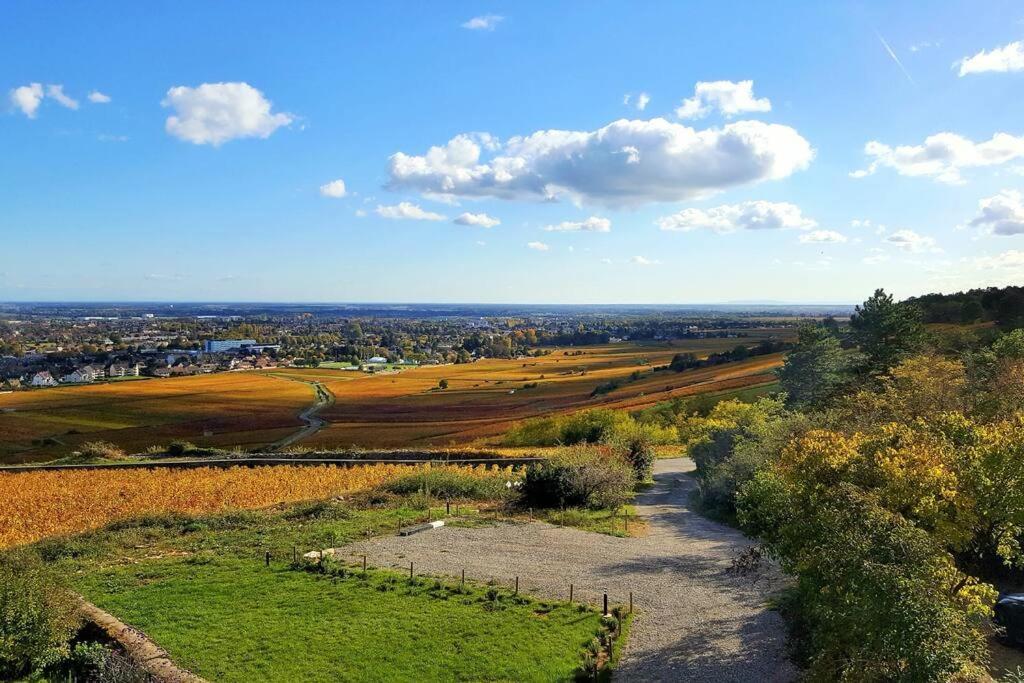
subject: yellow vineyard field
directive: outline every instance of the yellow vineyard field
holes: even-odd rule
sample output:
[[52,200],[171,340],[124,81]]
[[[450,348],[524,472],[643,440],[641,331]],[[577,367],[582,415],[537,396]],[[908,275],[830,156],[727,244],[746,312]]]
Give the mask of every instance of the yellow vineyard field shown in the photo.
[[[174,512],[196,514],[231,510],[264,508],[275,504],[327,498],[348,492],[368,489],[431,466],[377,464],[350,468],[327,466],[286,466],[180,469],[70,470],[0,473],[0,548],[32,542],[47,537],[87,531],[116,520],[147,514]],[[436,466],[437,469],[454,469],[480,477],[497,476],[498,471],[484,467],[460,467]]]

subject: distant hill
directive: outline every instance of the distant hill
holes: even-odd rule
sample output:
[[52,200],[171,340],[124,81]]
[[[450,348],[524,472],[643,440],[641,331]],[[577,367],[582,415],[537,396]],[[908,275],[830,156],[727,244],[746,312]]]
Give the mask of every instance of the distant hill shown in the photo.
[[1024,287],[1008,286],[1001,288],[994,287],[974,289],[950,294],[929,294],[908,299],[907,303],[915,305],[922,311],[925,322],[942,323],[971,323],[989,321],[997,323],[1000,327],[1009,328],[1024,327]]

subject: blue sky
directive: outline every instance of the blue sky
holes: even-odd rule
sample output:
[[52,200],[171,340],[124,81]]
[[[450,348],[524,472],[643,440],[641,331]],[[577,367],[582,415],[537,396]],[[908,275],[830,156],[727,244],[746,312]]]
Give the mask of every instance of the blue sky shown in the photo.
[[852,303],[881,285],[901,296],[1021,281],[1024,269],[1024,8],[1018,2],[844,3],[491,3],[40,3],[6,2],[0,10],[0,300],[428,301],[590,303],[700,303],[745,300]]

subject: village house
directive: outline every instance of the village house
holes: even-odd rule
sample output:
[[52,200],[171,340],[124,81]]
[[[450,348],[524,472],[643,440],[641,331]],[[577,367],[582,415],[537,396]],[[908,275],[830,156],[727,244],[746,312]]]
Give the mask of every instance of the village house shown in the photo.
[[137,363],[116,363],[110,365],[106,371],[108,377],[140,376],[140,365]]
[[34,374],[29,384],[34,387],[48,387],[57,386],[58,382],[53,377],[49,371],[41,371]]
[[85,365],[62,377],[60,383],[86,383],[94,381],[104,376],[104,371],[102,367],[90,365]]

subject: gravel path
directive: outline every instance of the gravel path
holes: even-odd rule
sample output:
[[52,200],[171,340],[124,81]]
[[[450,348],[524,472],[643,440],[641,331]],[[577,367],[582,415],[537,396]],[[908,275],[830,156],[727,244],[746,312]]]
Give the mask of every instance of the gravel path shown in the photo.
[[597,605],[606,590],[612,603],[626,603],[632,590],[637,613],[623,660],[615,676],[619,681],[757,681],[761,683],[792,680],[796,676],[784,653],[784,629],[780,616],[765,609],[765,597],[784,585],[785,578],[774,568],[762,570],[757,578],[728,575],[725,570],[750,541],[737,531],[704,518],[691,510],[687,501],[696,483],[685,473],[694,467],[689,459],[658,460],[655,470],[655,487],[637,497],[637,511],[649,520],[649,534],[640,538],[617,538],[539,523],[503,524],[485,528],[444,528],[407,537],[381,537],[347,547],[354,554],[366,553],[375,565],[405,567],[413,560],[417,573],[458,575],[464,567],[468,578],[509,583],[518,575],[524,592],[566,599],[569,583],[574,583],[576,597]]

